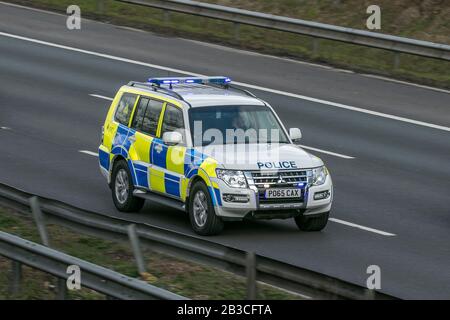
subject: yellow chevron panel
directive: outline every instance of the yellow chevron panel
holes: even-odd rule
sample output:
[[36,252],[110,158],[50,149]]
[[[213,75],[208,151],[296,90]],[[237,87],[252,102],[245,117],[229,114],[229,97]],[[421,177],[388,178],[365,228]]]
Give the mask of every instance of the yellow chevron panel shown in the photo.
[[181,178],[180,187],[180,197],[182,201],[185,201],[187,196],[187,189],[189,181],[189,179],[187,178]]
[[198,170],[198,175],[204,180],[207,185],[207,186],[211,186],[211,183],[209,178],[206,173],[202,170]]
[[150,163],[150,148],[153,138],[143,134],[139,132],[136,132],[136,140],[132,145],[136,151],[139,156],[137,159],[132,159],[135,160],[142,161],[148,163]]
[[185,158],[186,148],[181,146],[173,146],[168,148],[166,159],[166,168],[170,171],[183,175],[184,175],[184,168]]
[[133,161],[138,161],[139,159],[139,153],[138,155],[136,148],[135,150],[134,142],[130,147],[128,151],[128,158]]
[[104,127],[103,144],[106,147],[111,151],[115,136],[116,136],[118,126],[116,123],[112,122],[107,122],[109,123],[105,123]]
[[217,160],[214,159],[210,157],[207,157],[200,166],[200,168],[204,170],[210,178],[211,177],[216,177],[216,173],[215,170],[217,166]]
[[165,184],[164,173],[155,169],[151,168],[149,168],[150,176],[150,189],[156,191],[160,192],[165,193]]

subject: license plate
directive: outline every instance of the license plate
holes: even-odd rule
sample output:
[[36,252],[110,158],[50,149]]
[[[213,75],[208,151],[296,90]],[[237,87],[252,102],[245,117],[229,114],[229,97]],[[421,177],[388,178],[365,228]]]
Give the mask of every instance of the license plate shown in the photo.
[[300,198],[301,196],[301,189],[294,188],[290,189],[282,188],[275,189],[277,188],[273,189],[269,189],[265,191],[265,198],[269,199],[278,198]]

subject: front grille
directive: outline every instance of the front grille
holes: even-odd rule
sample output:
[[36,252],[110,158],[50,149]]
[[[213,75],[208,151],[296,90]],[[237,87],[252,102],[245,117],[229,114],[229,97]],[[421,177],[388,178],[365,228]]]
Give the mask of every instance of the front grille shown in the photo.
[[298,203],[304,201],[304,188],[302,188],[302,197],[293,199],[294,198],[288,198],[266,199],[265,196],[265,190],[272,188],[287,188],[298,187],[300,183],[306,186],[308,179],[306,170],[296,170],[294,171],[255,171],[251,172],[251,176],[252,182],[258,189],[259,201],[262,204],[287,203]]

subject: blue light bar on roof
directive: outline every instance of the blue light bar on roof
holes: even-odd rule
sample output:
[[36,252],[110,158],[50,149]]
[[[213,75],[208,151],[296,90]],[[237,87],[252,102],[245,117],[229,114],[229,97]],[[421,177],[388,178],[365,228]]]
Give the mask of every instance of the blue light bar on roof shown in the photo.
[[154,84],[158,86],[162,85],[185,84],[214,84],[223,85],[228,84],[232,81],[229,77],[217,76],[212,77],[186,77],[174,78],[170,77],[156,78],[152,78],[148,79],[148,82]]

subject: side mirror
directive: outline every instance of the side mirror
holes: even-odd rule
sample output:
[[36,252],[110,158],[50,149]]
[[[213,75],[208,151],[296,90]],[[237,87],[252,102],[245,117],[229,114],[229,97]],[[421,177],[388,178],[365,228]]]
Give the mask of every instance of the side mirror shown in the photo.
[[163,142],[168,145],[175,145],[179,144],[183,142],[183,138],[181,133],[175,131],[173,132],[165,132],[163,135]]
[[300,129],[298,128],[290,128],[289,130],[289,134],[291,139],[294,143],[298,142],[302,137],[302,134]]

